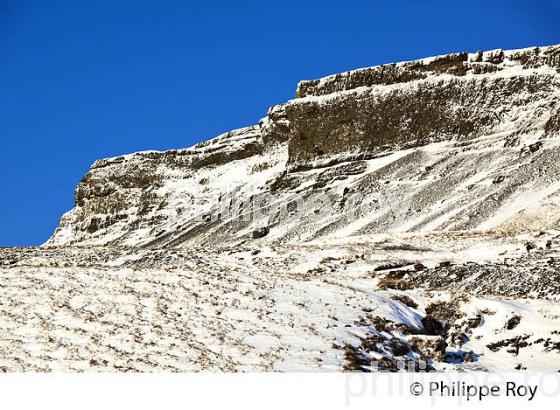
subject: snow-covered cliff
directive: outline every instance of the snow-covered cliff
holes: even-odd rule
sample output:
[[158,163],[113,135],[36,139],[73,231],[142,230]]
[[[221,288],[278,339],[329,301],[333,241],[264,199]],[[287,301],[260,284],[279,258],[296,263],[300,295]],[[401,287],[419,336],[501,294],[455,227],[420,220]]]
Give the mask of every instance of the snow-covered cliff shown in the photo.
[[271,109],[258,125],[233,131],[188,149],[159,152],[146,152],[97,161],[76,189],[74,209],[65,215],[48,245],[84,244],[156,247],[199,244],[232,244],[256,240],[263,242],[298,242],[321,238],[339,238],[370,233],[446,230],[451,231],[499,231],[515,232],[548,228],[558,222],[560,178],[560,46],[516,50],[462,53],[357,70],[299,84],[296,98]]

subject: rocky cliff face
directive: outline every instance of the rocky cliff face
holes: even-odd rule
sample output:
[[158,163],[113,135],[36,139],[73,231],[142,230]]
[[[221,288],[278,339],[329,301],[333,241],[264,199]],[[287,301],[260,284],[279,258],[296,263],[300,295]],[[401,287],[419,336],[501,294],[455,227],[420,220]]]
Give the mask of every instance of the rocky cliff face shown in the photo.
[[[298,84],[296,99],[270,109],[267,116],[255,126],[233,131],[188,149],[140,153],[97,161],[75,190],[75,208],[65,215],[48,245],[79,244],[114,244],[154,247],[187,244],[226,244],[255,240],[268,242],[295,241],[393,231],[472,230],[528,230],[556,223],[560,216],[557,211],[560,174],[560,46],[519,50],[461,53],[352,71]],[[534,215],[540,207],[548,207],[547,217]],[[258,210],[258,218],[246,217]],[[352,211],[360,204],[359,214]]]
[[[383,68],[365,73],[361,82],[352,78],[352,73],[333,80],[327,79],[312,87],[302,82],[297,93],[306,96],[287,105],[288,118],[292,127],[292,137],[290,141],[290,162],[297,165],[325,157],[353,152],[359,154],[373,153],[383,147],[411,147],[447,140],[466,141],[499,133],[513,135],[541,131],[558,107],[558,99],[550,98],[558,89],[558,70],[545,64],[548,58],[543,56],[542,65],[515,64],[521,53],[513,53],[499,63],[489,62],[469,62],[467,53],[436,58],[430,61],[405,64],[399,69],[404,72],[403,77],[414,79],[404,82],[394,79],[390,73],[381,76],[388,84],[375,84],[371,77],[375,78]],[[329,94],[330,88],[342,90]],[[539,54],[539,50],[524,53]]]

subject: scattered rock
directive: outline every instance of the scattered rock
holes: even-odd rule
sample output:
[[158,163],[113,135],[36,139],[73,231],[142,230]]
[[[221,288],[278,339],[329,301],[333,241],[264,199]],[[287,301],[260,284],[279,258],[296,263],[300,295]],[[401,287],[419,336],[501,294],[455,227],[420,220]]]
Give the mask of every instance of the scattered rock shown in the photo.
[[505,327],[506,330],[511,330],[518,326],[521,321],[521,317],[517,315],[516,315],[507,320],[507,321],[504,327]]

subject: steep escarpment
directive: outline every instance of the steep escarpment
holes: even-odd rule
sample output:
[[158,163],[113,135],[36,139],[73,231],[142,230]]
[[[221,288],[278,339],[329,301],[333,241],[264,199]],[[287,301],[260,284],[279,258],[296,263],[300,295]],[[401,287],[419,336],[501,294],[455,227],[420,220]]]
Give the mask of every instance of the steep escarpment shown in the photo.
[[185,223],[203,223],[202,217],[212,205],[213,194],[225,193],[238,186],[244,186],[246,190],[260,181],[250,181],[254,173],[268,174],[285,163],[280,146],[283,142],[275,142],[276,135],[271,135],[268,141],[275,152],[267,154],[271,148],[264,145],[260,127],[249,127],[227,133],[213,140],[199,144],[189,149],[160,152],[145,152],[97,161],[81,181],[75,192],[75,208],[64,216],[50,243],[78,242],[82,241],[100,243],[139,244],[149,243],[160,238],[167,231],[177,229]]
[[[514,134],[542,131],[544,125],[560,107],[557,93],[559,89],[560,51],[558,47],[514,52],[462,53],[413,62],[376,67],[300,83],[297,94],[301,98],[287,104],[286,109],[292,132],[290,143],[290,163],[296,166],[304,166],[311,161],[336,155],[352,153],[366,155],[388,146],[416,146],[449,139],[464,140],[497,133]],[[553,128],[552,122],[546,131]]]
[[[189,149],[139,153],[96,162],[75,191],[75,208],[65,215],[48,244],[108,244],[153,247],[205,244],[231,244],[257,240],[262,242],[297,241],[374,233],[442,230],[511,230],[538,229],[539,220],[523,221],[524,217],[540,209],[557,209],[560,174],[559,162],[560,128],[560,46],[520,50],[463,53],[357,70],[299,84],[296,99],[271,108],[258,125],[230,132]],[[556,220],[553,216],[543,223],[548,226]]]

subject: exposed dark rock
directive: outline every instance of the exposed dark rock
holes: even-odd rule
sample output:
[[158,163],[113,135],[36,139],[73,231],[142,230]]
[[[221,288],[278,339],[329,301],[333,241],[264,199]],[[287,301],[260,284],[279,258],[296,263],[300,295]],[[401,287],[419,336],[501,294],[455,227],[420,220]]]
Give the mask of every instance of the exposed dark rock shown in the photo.
[[427,314],[422,320],[422,324],[424,327],[424,333],[427,335],[437,336],[441,336],[446,334],[446,325],[439,320]]
[[513,316],[509,319],[508,320],[505,325],[505,329],[510,330],[511,330],[518,326],[521,320],[521,317],[516,315],[514,316]]
[[255,239],[259,239],[265,237],[270,232],[270,228],[266,227],[264,227],[253,231],[252,234],[252,238]]

